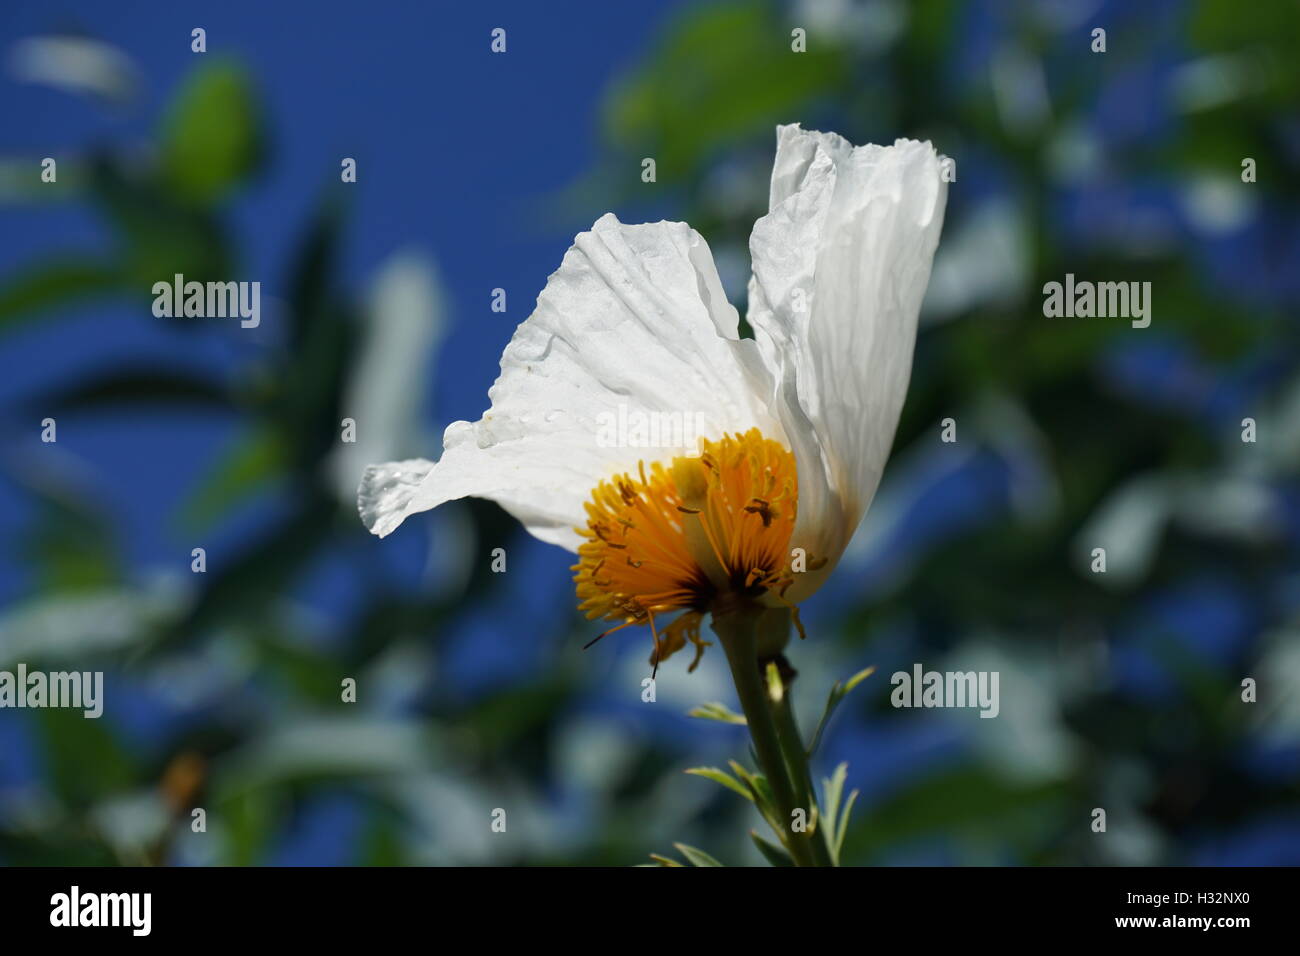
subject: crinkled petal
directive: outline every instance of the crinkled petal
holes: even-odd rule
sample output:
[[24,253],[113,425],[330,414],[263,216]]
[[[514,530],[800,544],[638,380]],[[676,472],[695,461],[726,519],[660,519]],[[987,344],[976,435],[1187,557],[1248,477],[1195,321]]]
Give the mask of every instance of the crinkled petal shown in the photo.
[[371,465],[366,468],[358,492],[358,510],[364,524],[378,536],[385,536],[395,528],[411,510],[411,504],[422,483],[435,466],[433,462],[423,459],[410,459],[402,461]]
[[793,125],[779,127],[768,214],[757,222],[751,238],[753,265],[748,316],[761,354],[774,379],[773,409],[791,438],[799,466],[800,508],[794,543],[833,565],[850,539],[875,492],[893,440],[910,375],[917,321],[942,223],[947,194],[938,156],[930,144],[900,139],[891,147],[872,145],[856,148],[837,135],[805,131]]
[[371,468],[361,489],[361,513],[368,527],[380,536],[391,532],[409,515],[467,495],[496,500],[540,539],[575,550],[581,539],[574,529],[586,523],[585,505],[598,481],[635,468],[640,460],[659,460],[697,449],[697,440],[757,426],[780,440],[780,431],[753,379],[762,372],[755,352],[734,341],[739,317],[725,298],[707,243],[684,223],[624,225],[608,214],[579,236],[539,297],[535,312],[519,326],[502,357],[500,375],[488,394],[492,406],[477,423],[455,422],[445,431],[443,456],[412,491],[406,478],[393,478],[394,465]]

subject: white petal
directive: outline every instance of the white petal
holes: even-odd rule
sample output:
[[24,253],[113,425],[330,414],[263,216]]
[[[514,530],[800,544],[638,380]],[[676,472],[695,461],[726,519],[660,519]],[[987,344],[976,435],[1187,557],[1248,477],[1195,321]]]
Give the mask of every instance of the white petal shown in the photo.
[[804,131],[796,125],[779,127],[768,214],[757,222],[750,241],[755,273],[750,288],[750,320],[763,359],[781,384],[773,401],[798,459],[800,488],[799,522],[794,543],[834,563],[852,535],[876,490],[896,429],[910,375],[917,321],[942,223],[946,194],[937,154],[929,144],[899,139],[893,147],[854,147],[837,135]]
[[411,459],[403,461],[372,465],[365,469],[358,491],[358,510],[364,525],[381,538],[396,528],[411,510],[411,503],[422,482],[436,465],[426,459]]
[[[636,468],[639,461],[664,459],[696,447],[691,433],[706,438],[756,426],[780,440],[782,435],[754,381],[764,374],[752,343],[734,341],[739,317],[725,299],[707,243],[684,223],[662,223],[626,226],[608,214],[578,237],[540,296],[535,312],[518,327],[501,360],[501,374],[489,393],[491,407],[477,423],[457,422],[446,429],[443,456],[414,490],[387,465],[369,471],[362,489],[362,517],[375,534],[388,534],[409,515],[469,495],[496,500],[540,539],[574,549],[581,540],[574,529],[586,523],[584,505],[599,480]],[[652,414],[678,416],[688,443],[655,447],[610,440],[610,425]]]

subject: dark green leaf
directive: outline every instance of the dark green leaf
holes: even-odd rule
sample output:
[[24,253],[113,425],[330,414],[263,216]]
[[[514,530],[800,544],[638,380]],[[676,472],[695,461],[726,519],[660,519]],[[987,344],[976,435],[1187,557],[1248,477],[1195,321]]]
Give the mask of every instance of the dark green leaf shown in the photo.
[[771,865],[778,867],[794,867],[794,862],[785,850],[772,844],[760,836],[757,831],[751,830],[749,835],[758,849]]
[[99,374],[90,373],[71,387],[42,396],[29,402],[30,407],[44,414],[57,414],[90,410],[125,404],[147,403],[160,409],[193,406],[229,410],[233,409],[230,392],[223,384],[206,379],[203,372],[186,373],[145,367],[117,369]]

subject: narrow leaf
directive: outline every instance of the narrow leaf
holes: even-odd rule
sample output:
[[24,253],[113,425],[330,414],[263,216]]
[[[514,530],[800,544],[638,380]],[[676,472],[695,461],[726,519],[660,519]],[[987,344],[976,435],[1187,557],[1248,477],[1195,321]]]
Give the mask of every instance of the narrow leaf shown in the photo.
[[229,391],[223,384],[206,378],[204,374],[196,370],[171,369],[132,365],[89,374],[69,388],[42,393],[30,401],[29,407],[53,414],[64,414],[129,404],[154,404],[171,409],[187,406],[228,411],[236,410]]
[[62,258],[42,263],[27,265],[20,272],[0,286],[0,327],[27,320],[43,311],[99,296],[127,292],[127,285],[121,269],[115,263],[87,258]]
[[697,767],[687,769],[685,773],[706,778],[727,787],[747,799],[753,801],[752,791],[721,769],[712,767]]
[[209,472],[183,505],[179,520],[185,531],[200,532],[206,530],[230,509],[252,495],[270,481],[284,464],[278,436],[274,431],[265,428],[240,437]]
[[730,724],[745,725],[746,721],[745,717],[733,712],[720,702],[710,702],[697,707],[688,712],[688,716],[703,719],[708,719]]
[[845,682],[837,681],[831,688],[824,711],[819,721],[807,751],[809,758],[813,756],[819,744],[830,718],[844,697],[876,669],[872,666],[856,673]]
[[834,834],[831,848],[834,859],[838,865],[841,850],[846,835],[850,817],[855,802],[860,793],[856,789],[851,791],[837,822],[837,830]]
[[823,814],[826,821],[826,831],[831,839],[837,831],[837,822],[839,818],[839,808],[847,773],[848,764],[843,762],[836,767],[831,777],[823,780],[824,788],[824,807]]
[[753,799],[763,817],[784,842],[786,829],[776,812],[771,790],[766,781],[760,774],[753,774],[733,759],[729,764],[733,771],[749,787],[753,794]]
[[751,829],[750,834],[751,838],[758,849],[771,865],[777,867],[794,867],[794,862],[785,850],[772,844],[759,835],[757,831]]
[[874,665],[860,671],[851,677],[845,682],[842,696],[846,696],[850,692],[860,683],[872,674],[877,669]]
[[674,843],[674,847],[685,856],[688,861],[696,867],[723,867],[722,863],[704,851],[682,843]]

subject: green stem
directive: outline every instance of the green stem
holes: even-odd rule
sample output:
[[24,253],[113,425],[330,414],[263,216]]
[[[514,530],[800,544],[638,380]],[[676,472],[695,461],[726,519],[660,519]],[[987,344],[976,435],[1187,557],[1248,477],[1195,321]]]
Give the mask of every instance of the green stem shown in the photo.
[[781,836],[797,866],[817,866],[810,840],[790,829],[794,810],[802,808],[806,814],[811,814],[811,808],[798,802],[782,751],[763,674],[759,669],[755,646],[757,614],[742,609],[728,613],[712,615],[712,626],[725,651],[759,764],[772,790],[785,831]]
[[[809,766],[808,756],[799,731],[790,694],[791,684],[786,682],[780,699],[773,704],[776,726],[780,745],[801,806],[811,807],[816,801],[815,791]],[[819,813],[815,832],[810,835],[812,854],[818,866],[830,867],[835,865],[830,852],[826,822]]]

